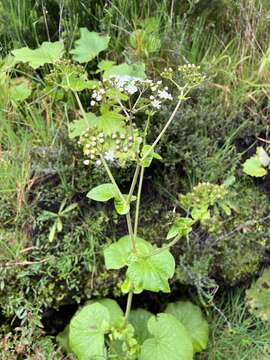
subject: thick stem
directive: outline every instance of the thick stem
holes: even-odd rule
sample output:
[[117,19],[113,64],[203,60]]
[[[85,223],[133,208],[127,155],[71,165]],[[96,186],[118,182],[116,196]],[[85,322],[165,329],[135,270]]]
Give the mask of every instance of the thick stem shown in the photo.
[[136,242],[135,237],[133,231],[131,219],[130,214],[130,213],[129,211],[126,215],[126,219],[128,228],[129,235],[132,243],[132,248],[134,253],[136,253]]
[[128,318],[130,313],[132,302],[133,295],[133,291],[132,290],[128,293],[127,306],[126,304],[125,319],[125,324],[129,323],[128,322]]
[[134,239],[136,238],[138,230],[139,215],[140,203],[142,187],[144,174],[144,167],[141,167],[139,183],[137,195],[136,206],[135,214],[134,231]]

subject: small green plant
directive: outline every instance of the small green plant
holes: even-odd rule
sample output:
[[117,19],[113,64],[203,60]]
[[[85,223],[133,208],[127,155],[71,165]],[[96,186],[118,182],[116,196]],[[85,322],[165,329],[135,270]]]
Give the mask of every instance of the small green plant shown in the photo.
[[243,165],[243,171],[248,175],[254,177],[262,177],[266,175],[270,164],[270,158],[266,151],[265,151],[263,147],[257,147],[255,155],[245,161]]
[[[117,64],[113,61],[105,60],[98,61],[96,73],[100,76],[89,80],[89,75],[81,64],[87,64],[107,48],[110,38],[82,28],[78,39],[69,53],[74,62],[62,59],[65,51],[63,40],[53,43],[45,42],[37,49],[33,50],[26,47],[12,51],[14,64],[25,64],[35,70],[47,64],[52,67],[51,74],[45,78],[44,90],[47,95],[57,89],[61,98],[68,94],[72,94],[79,108],[79,118],[69,124],[69,134],[71,139],[78,138],[78,145],[82,148],[84,156],[83,162],[86,167],[93,168],[103,167],[110,181],[96,186],[86,194],[91,201],[105,202],[113,200],[115,209],[118,214],[126,217],[128,233],[104,249],[105,264],[106,270],[119,270],[126,267],[126,275],[121,287],[122,293],[128,295],[125,314],[114,300],[106,299],[93,302],[83,307],[70,322],[68,334],[68,348],[81,360],[92,359],[100,357],[110,358],[147,360],[152,358],[174,360],[187,360],[193,358],[193,354],[204,349],[207,345],[208,327],[199,310],[195,305],[181,302],[169,307],[166,312],[155,316],[142,310],[131,311],[133,294],[140,294],[143,290],[170,293],[169,280],[173,277],[175,270],[175,260],[169,249],[191,231],[193,223],[201,217],[194,217],[194,210],[191,218],[179,218],[176,223],[177,232],[170,230],[167,239],[173,239],[159,248],[138,235],[141,198],[145,170],[149,167],[154,160],[161,160],[161,156],[156,152],[156,147],[174,119],[177,112],[192,90],[202,83],[204,79],[196,65],[181,66],[175,71],[165,68],[161,75],[164,80],[152,80],[147,78],[144,64]],[[166,103],[176,99],[175,107],[154,141],[149,145],[148,138],[156,112]],[[48,239],[52,242],[57,232],[62,232],[62,219],[78,204],[72,204],[65,208],[65,200],[57,213],[47,211],[42,214],[47,218],[55,220]],[[117,169],[132,164],[136,166],[128,193],[123,193],[117,183],[114,174]],[[171,82],[175,88],[175,95],[170,94],[168,86]],[[134,219],[132,222],[133,204],[135,203]],[[184,313],[190,313],[190,323]],[[78,96],[82,91],[84,96]],[[85,103],[86,98],[90,99]]]
[[44,210],[40,217],[40,220],[48,220],[52,219],[54,222],[52,226],[51,227],[49,234],[49,242],[52,242],[57,234],[63,231],[63,226],[62,219],[63,219],[69,215],[67,214],[76,208],[78,204],[76,203],[70,204],[69,206],[65,207],[67,199],[64,199],[61,204],[58,213],[46,210]]

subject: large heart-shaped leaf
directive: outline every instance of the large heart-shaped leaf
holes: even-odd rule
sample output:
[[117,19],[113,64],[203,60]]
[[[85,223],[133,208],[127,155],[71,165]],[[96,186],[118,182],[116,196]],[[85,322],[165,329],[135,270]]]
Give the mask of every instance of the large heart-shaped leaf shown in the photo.
[[148,242],[140,238],[136,238],[136,252],[133,251],[130,236],[126,236],[121,238],[118,242],[111,245],[104,251],[106,269],[119,269],[125,266],[128,266],[127,275],[128,280],[132,283],[135,293],[140,293],[142,290],[170,292],[168,280],[173,276],[175,267],[175,262],[173,257],[168,250],[163,250],[151,256],[151,254],[157,249]]
[[[105,261],[105,265],[108,270],[113,269],[117,270],[127,265],[128,264],[128,260],[132,253],[132,244],[130,236],[126,235],[118,240],[117,242],[112,244],[105,249],[104,252]],[[136,241],[137,250],[139,251],[145,248],[149,248],[151,245],[146,241],[140,237],[136,237],[135,241]]]
[[189,301],[180,301],[168,304],[167,308],[166,308],[165,312],[171,314],[177,318],[186,328],[189,334],[192,339],[193,348],[194,352],[199,352],[203,350],[207,347],[209,331],[209,327],[207,322],[204,318],[202,312],[200,308]]
[[36,69],[43,65],[47,63],[52,64],[60,60],[64,52],[64,44],[62,40],[55,42],[43,42],[39,48],[33,50],[27,47],[22,48],[13,50],[12,53],[15,58],[15,61],[18,62],[29,63],[30,66]]
[[193,360],[193,351],[191,339],[185,327],[171,314],[164,314],[162,313],[151,317],[148,322],[148,330],[153,336],[143,342],[141,353],[139,356],[139,360]]
[[148,321],[153,314],[145,309],[139,309],[141,308],[134,310],[133,309],[130,313],[129,317],[129,321],[132,325],[134,327],[136,340],[141,344],[147,339],[151,336],[148,329],[147,325]]
[[110,315],[108,309],[104,306],[98,303],[94,303],[85,306],[73,317],[70,323],[69,336],[69,344],[71,349],[76,355],[79,360],[92,360],[96,358],[106,358],[106,353],[104,343],[104,335],[109,331],[110,323]]
[[78,62],[83,63],[88,62],[95,58],[100,52],[106,50],[108,46],[110,38],[108,35],[103,36],[95,32],[91,32],[86,28],[80,28],[80,37],[75,43],[75,48],[69,52],[73,55],[73,59]]
[[109,312],[110,316],[110,328],[112,327],[119,328],[123,325],[124,321],[124,314],[122,310],[116,301],[108,298],[104,298],[104,299],[95,300],[91,300],[87,303],[89,304],[98,303],[106,307]]

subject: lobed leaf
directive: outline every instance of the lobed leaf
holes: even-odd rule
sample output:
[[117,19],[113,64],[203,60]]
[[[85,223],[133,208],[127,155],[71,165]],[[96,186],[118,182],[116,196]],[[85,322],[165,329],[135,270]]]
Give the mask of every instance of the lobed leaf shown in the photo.
[[14,57],[16,62],[28,63],[32,68],[36,69],[45,64],[53,64],[60,60],[64,53],[64,42],[62,40],[55,42],[43,42],[41,46],[35,50],[25,47],[20,49],[16,49],[11,52]]
[[155,249],[151,244],[143,239],[137,237],[135,240],[136,242],[136,253],[133,252],[130,236],[124,236],[115,243],[106,248],[104,252],[105,260],[105,265],[107,269],[119,269],[125,266],[128,267],[126,276],[128,280],[126,285],[131,282],[135,293],[139,293],[145,290],[157,292],[159,291],[170,292],[168,281],[174,274],[175,264],[174,258],[168,250],[163,250],[151,256]]
[[110,39],[109,35],[102,35],[95,32],[91,32],[86,28],[80,28],[80,37],[76,42],[75,40],[75,45],[74,49],[69,52],[73,55],[74,60],[80,62],[78,63],[83,63],[88,62],[95,58],[100,52],[106,50],[108,46]]

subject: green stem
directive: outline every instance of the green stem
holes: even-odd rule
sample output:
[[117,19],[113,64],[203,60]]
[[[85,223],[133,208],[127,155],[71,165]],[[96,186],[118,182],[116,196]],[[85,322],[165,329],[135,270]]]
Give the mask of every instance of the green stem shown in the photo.
[[100,157],[103,165],[112,183],[115,187],[122,201],[126,204],[126,201],[115,180],[113,176],[107,163],[102,154],[100,154]]
[[158,136],[149,149],[142,158],[141,161],[145,160],[149,154],[153,151],[155,147],[162,137],[173,120],[181,104],[182,100],[180,99],[177,104],[175,108],[167,122]]
[[127,306],[126,304],[125,319],[125,324],[129,323],[128,322],[128,320],[131,308],[133,295],[133,291],[132,290],[128,293]]
[[137,164],[133,178],[132,182],[128,196],[127,202],[130,203],[131,198],[134,192],[135,187],[137,182],[138,176],[139,174],[140,166]]
[[75,91],[74,90],[74,95],[75,97],[81,112],[82,112],[83,116],[86,117],[86,113],[83,107],[77,92]]
[[134,253],[136,253],[136,242],[135,237],[133,231],[131,219],[130,214],[130,213],[129,211],[126,215],[126,219],[128,228],[129,235],[132,243],[132,248]]
[[142,187],[144,174],[144,167],[141,167],[139,183],[137,195],[136,208],[135,215],[134,232],[134,239],[136,238],[138,230],[139,215],[140,203]]
[[164,246],[153,251],[151,254],[147,255],[147,257],[153,256],[158,254],[165,250],[166,250],[175,245],[181,238],[181,236],[179,235],[175,237],[171,242]]

